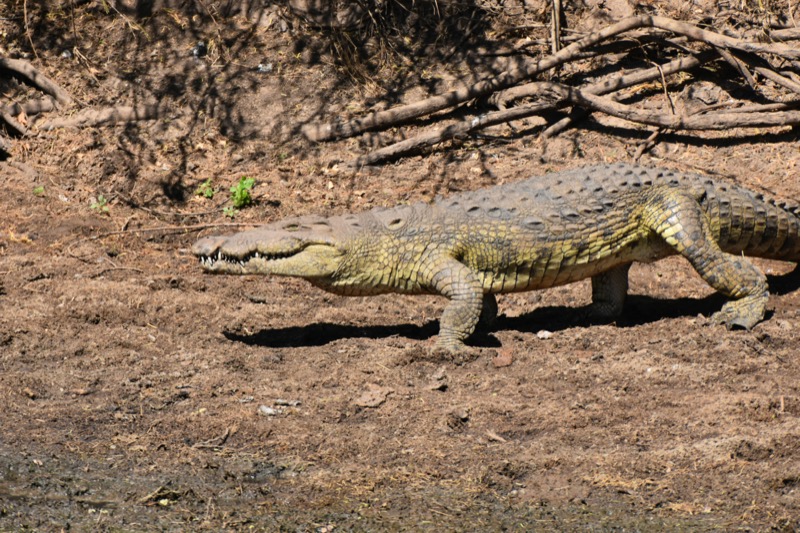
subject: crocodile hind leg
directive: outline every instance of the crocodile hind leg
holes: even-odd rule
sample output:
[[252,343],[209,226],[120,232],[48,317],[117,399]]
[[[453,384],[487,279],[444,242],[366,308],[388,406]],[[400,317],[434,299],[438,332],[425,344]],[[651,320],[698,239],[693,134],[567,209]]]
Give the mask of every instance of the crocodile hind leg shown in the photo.
[[769,294],[766,276],[745,258],[723,252],[716,241],[706,215],[695,197],[688,192],[668,187],[653,188],[642,214],[642,222],[645,227],[662,238],[670,247],[686,258],[705,281],[715,289],[732,299],[711,317],[716,323],[723,323],[729,328],[737,327],[749,329],[763,319]]
[[628,272],[632,263],[626,263],[591,277],[592,289],[592,304],[589,311],[591,318],[603,321],[612,321],[621,315],[628,291]]

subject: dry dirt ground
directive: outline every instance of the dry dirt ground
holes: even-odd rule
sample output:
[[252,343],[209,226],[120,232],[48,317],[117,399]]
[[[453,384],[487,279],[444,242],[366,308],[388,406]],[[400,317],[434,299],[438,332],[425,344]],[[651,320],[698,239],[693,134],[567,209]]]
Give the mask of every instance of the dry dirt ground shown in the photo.
[[[532,123],[493,129],[494,137],[470,141],[365,172],[340,172],[335,164],[363,152],[368,140],[309,145],[296,131],[308,119],[416,97],[488,68],[458,53],[444,64],[394,65],[407,51],[386,54],[406,83],[388,94],[373,73],[348,71],[319,45],[324,36],[269,8],[260,24],[241,14],[226,16],[207,7],[158,8],[141,18],[98,1],[31,11],[26,38],[20,1],[1,8],[5,55],[28,58],[85,106],[158,101],[162,118],[120,126],[59,130],[15,141],[11,156],[0,164],[0,531],[211,530],[376,531],[385,530],[796,531],[800,525],[800,297],[793,280],[779,277],[793,266],[759,261],[774,285],[768,319],[750,331],[726,331],[706,318],[724,302],[678,258],[632,269],[630,306],[616,325],[592,325],[576,313],[589,302],[588,283],[501,297],[498,329],[474,341],[511,357],[511,365],[498,367],[489,355],[461,363],[425,357],[445,301],[435,297],[344,298],[323,293],[303,281],[205,276],[188,251],[196,237],[233,228],[191,229],[199,224],[254,223],[302,213],[329,214],[417,200],[595,162],[629,161],[648,132],[599,117],[543,146]],[[641,160],[647,164],[707,172],[783,197],[800,198],[798,131],[782,129],[667,136]],[[256,203],[231,219],[222,214],[230,187],[243,176],[254,177]],[[212,200],[195,194],[195,188],[208,179],[217,192]],[[24,90],[7,79],[6,97]],[[191,54],[202,39],[209,53]]]

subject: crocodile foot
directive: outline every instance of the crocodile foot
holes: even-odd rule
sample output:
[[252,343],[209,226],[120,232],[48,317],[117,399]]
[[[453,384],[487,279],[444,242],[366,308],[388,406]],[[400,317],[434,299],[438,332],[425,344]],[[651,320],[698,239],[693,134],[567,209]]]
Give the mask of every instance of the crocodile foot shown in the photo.
[[719,312],[712,315],[711,320],[718,324],[723,324],[729,329],[743,329],[748,330],[763,320],[766,310],[766,305],[768,298],[767,294],[750,296],[737,300],[726,303]]

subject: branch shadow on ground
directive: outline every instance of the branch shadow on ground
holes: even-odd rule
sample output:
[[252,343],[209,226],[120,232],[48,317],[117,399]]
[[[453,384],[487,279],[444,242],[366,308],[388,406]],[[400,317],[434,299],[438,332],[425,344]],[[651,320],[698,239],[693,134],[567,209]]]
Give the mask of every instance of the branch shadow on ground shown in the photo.
[[[255,334],[245,335],[233,332],[224,332],[225,337],[234,342],[270,348],[304,347],[323,346],[335,341],[347,338],[383,339],[396,336],[412,340],[427,340],[437,336],[439,327],[437,320],[431,320],[420,326],[410,323],[364,326],[320,322],[306,325],[262,330]],[[726,301],[724,296],[716,293],[702,298],[663,299],[642,295],[629,295],[624,314],[615,322],[617,327],[625,328],[639,326],[663,320],[701,315],[710,316],[721,308]],[[544,329],[553,332],[579,327],[590,327],[600,324],[589,318],[588,307],[551,306],[538,308],[528,313],[514,317],[500,316],[492,331],[515,331],[529,333]],[[772,294],[781,295],[800,289],[800,268],[780,276],[767,276]],[[497,340],[490,332],[479,331],[470,340],[470,344],[483,347],[500,345]],[[768,312],[765,319],[769,320],[772,314]]]

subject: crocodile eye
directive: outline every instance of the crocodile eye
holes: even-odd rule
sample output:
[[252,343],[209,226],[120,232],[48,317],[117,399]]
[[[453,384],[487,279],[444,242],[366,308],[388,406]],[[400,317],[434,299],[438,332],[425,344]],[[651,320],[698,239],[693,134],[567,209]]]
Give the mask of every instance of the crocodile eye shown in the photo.
[[295,223],[291,223],[284,226],[283,229],[287,231],[295,231],[299,230],[299,225]]
[[404,219],[400,218],[395,218],[388,223],[387,226],[390,229],[397,229],[403,226],[404,222],[405,222]]

